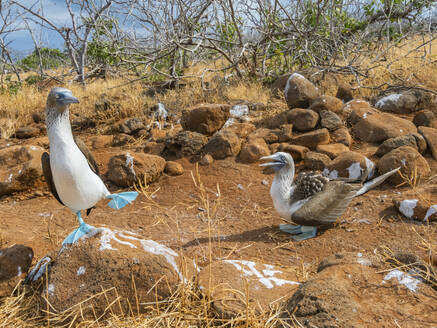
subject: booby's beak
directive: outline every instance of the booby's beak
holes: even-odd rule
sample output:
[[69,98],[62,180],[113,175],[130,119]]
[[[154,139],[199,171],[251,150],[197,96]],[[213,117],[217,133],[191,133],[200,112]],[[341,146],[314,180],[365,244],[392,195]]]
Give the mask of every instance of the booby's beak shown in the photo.
[[262,160],[271,160],[271,162],[268,162],[260,164],[259,166],[266,167],[274,166],[281,167],[285,165],[285,164],[280,155],[280,154],[277,153],[269,156],[265,156],[260,158]]
[[63,106],[75,103],[79,103],[79,100],[75,97],[72,95],[71,91],[67,90],[65,91],[56,93],[56,101],[59,105],[63,105]]

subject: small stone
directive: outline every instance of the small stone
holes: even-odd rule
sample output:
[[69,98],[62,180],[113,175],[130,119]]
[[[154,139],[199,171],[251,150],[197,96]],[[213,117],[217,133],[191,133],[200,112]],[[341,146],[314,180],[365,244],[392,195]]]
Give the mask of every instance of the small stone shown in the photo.
[[[406,178],[424,178],[430,174],[430,168],[428,163],[416,149],[408,146],[401,146],[384,155],[377,163],[378,171],[382,174],[401,166],[400,172],[402,176],[399,173],[393,175],[386,180],[393,185],[398,185],[404,182],[403,175]],[[417,173],[417,177],[413,176]]]
[[234,133],[240,138],[244,139],[254,131],[256,130],[256,126],[250,123],[233,123],[232,125],[225,128],[224,129],[228,130]]
[[339,116],[333,112],[324,110],[320,111],[320,117],[321,119],[320,123],[321,127],[326,128],[330,131],[334,131],[344,126],[343,122]]
[[428,110],[424,110],[419,112],[414,116],[413,122],[417,127],[422,126],[437,128],[437,118],[435,114],[432,111]]
[[270,155],[270,151],[268,146],[266,142],[261,138],[257,138],[259,139],[252,139],[247,142],[242,148],[239,155],[239,159],[244,163],[253,163],[259,160],[261,157]]
[[285,143],[281,143],[276,151],[281,152],[286,152],[292,155],[293,159],[297,162],[302,160],[305,156],[305,155],[309,150],[308,148],[303,146]]
[[295,144],[307,147],[311,149],[316,149],[317,145],[324,144],[328,144],[330,140],[330,136],[328,131],[326,128],[322,128],[324,129],[321,129],[309,132],[293,137],[292,142],[294,144]]
[[278,141],[281,142],[287,142],[291,140],[293,136],[293,132],[292,134],[293,129],[293,125],[291,124],[285,124],[280,127],[280,130],[278,134]]
[[180,158],[199,154],[208,141],[208,138],[202,134],[196,132],[186,131],[181,131],[176,134],[172,136],[168,136],[164,141],[165,147],[162,153],[166,158]]
[[317,171],[323,171],[325,167],[327,167],[331,161],[331,159],[327,155],[311,151],[307,151],[304,157],[304,164],[306,169]]
[[345,102],[347,102],[353,99],[354,98],[353,96],[352,89],[350,84],[345,82],[339,81],[338,84],[338,88],[337,92],[336,97],[344,101]]
[[34,254],[32,248],[22,245],[16,244],[11,247],[0,249],[0,282],[8,280],[14,277],[21,276],[22,274],[27,272],[32,262],[33,256]]
[[159,143],[152,141],[148,142],[146,142],[143,150],[144,152],[145,153],[155,155],[160,155],[164,149],[165,147],[164,143]]
[[118,128],[119,132],[125,134],[132,135],[136,133],[140,130],[145,128],[144,123],[138,118],[129,118],[124,120],[119,123]]
[[229,110],[232,106],[220,104],[203,104],[197,106],[192,109],[183,111],[181,118],[181,124],[184,130],[192,131],[200,133],[207,135],[212,135],[216,132],[221,129],[230,116]]
[[319,120],[319,115],[315,112],[311,110],[299,108],[295,108],[287,112],[287,121],[293,124],[293,127],[298,131],[306,131],[311,130],[315,128]]
[[277,143],[279,139],[279,129],[278,131],[265,128],[260,128],[249,134],[247,138],[249,141],[261,138],[265,140],[265,142],[269,144],[273,143]]
[[184,172],[184,170],[181,164],[173,161],[167,161],[165,165],[165,167],[164,172],[169,175],[171,176],[175,176],[182,175]]
[[40,132],[39,128],[38,128],[34,126],[28,126],[26,127],[22,127],[16,130],[15,133],[15,137],[19,139],[25,139],[34,137],[38,136]]
[[371,178],[374,173],[374,168],[375,166],[373,162],[363,155],[352,151],[348,151],[342,153],[329,163],[325,168],[323,172],[324,175],[332,179],[343,178],[354,179],[358,181],[363,179],[365,174],[368,174],[367,178]]
[[42,114],[37,112],[33,112],[31,116],[33,121],[35,122],[33,123],[41,123],[43,120]]
[[346,127],[342,127],[330,133],[330,136],[333,142],[336,143],[341,143],[349,147],[350,147],[353,141],[348,129]]
[[80,116],[73,119],[72,118],[71,124],[72,128],[74,131],[78,131],[90,128],[94,128],[96,125],[96,121],[88,117],[87,117]]
[[237,156],[241,149],[241,141],[236,134],[230,131],[223,130],[216,133],[213,136],[205,146],[205,152],[211,154],[214,159],[223,159],[230,156]]
[[299,107],[302,108],[308,108],[312,103],[319,95],[319,91],[315,85],[308,80],[303,76],[297,73],[292,73],[289,77],[285,86],[284,90],[284,94],[288,107],[291,109]]
[[420,139],[421,135],[420,134],[414,133],[415,134],[411,133],[410,134],[388,139],[383,142],[378,148],[375,154],[376,155],[380,157],[388,153],[394,149],[398,148],[402,146],[409,146],[414,148],[418,150],[417,140],[415,136],[416,134]]
[[340,155],[341,153],[349,151],[349,148],[343,144],[337,144],[319,145],[316,147],[316,151],[318,152],[326,155],[333,159]]
[[209,154],[205,154],[200,161],[199,164],[203,166],[207,166],[212,164],[214,160],[212,156]]
[[113,137],[109,135],[98,135],[100,136],[95,136],[90,138],[91,147],[94,149],[99,149],[104,148],[112,144]]
[[406,199],[404,195],[393,198],[393,203],[398,211],[403,215],[409,219],[415,219],[413,220],[432,222],[437,221],[437,205],[433,205],[431,206],[421,199],[412,197],[407,198]]
[[342,112],[344,106],[343,102],[339,99],[335,97],[327,95],[322,95],[314,100],[314,101],[310,107],[310,109],[318,113],[320,113],[323,111],[328,111],[336,113],[338,113]]
[[422,134],[426,141],[429,149],[430,149],[433,156],[433,158],[437,160],[437,129],[429,127],[422,126],[418,129],[421,134]]
[[120,133],[113,136],[111,144],[114,147],[124,146],[128,144],[132,144],[135,142],[135,138],[127,134]]

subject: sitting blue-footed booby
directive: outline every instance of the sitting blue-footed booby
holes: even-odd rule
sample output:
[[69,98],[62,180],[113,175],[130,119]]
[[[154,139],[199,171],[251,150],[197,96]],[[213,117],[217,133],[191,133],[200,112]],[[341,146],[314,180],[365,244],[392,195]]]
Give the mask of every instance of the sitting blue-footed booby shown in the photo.
[[54,196],[62,205],[66,206],[76,213],[80,226],[64,239],[63,244],[71,244],[95,228],[84,222],[81,216],[81,210],[87,210],[87,215],[98,201],[105,198],[112,199],[108,204],[112,209],[119,209],[135,200],[138,194],[137,192],[127,192],[116,194],[111,194],[99,176],[98,166],[91,153],[84,143],[78,138],[73,136],[69,116],[69,104],[80,103],[77,98],[73,96],[71,91],[64,88],[56,87],[51,90],[48,96],[46,106],[46,123],[50,146],[50,156],[46,151],[42,156],[41,160],[44,175],[50,190]]
[[316,172],[303,172],[297,175],[295,180],[295,167],[293,159],[289,153],[278,152],[270,156],[261,157],[262,160],[270,160],[270,162],[260,164],[260,166],[271,166],[276,172],[274,179],[271,186],[270,193],[275,208],[279,215],[287,221],[291,221],[300,225],[285,224],[280,226],[281,230],[292,234],[294,240],[302,240],[311,238],[316,236],[317,231],[317,227],[331,225],[344,213],[351,200],[356,196],[361,195],[380,184],[390,176],[398,171],[400,167],[365,183],[349,183],[345,181],[337,180],[332,180]]

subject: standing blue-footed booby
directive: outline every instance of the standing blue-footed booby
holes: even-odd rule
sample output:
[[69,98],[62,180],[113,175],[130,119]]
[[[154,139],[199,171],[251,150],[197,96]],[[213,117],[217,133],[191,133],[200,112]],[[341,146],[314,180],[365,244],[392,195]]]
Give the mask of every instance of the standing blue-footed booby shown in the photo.
[[77,98],[73,96],[71,91],[64,88],[56,87],[51,90],[48,96],[46,106],[46,123],[50,146],[50,156],[46,151],[42,156],[41,160],[44,175],[50,190],[56,199],[63,205],[71,209],[77,216],[80,226],[64,239],[63,244],[71,244],[95,228],[84,222],[81,216],[81,210],[87,210],[87,215],[98,201],[105,198],[112,199],[108,204],[112,209],[119,209],[135,200],[138,194],[137,192],[127,192],[116,194],[111,194],[99,176],[98,166],[91,153],[84,143],[78,138],[73,136],[69,116],[69,104],[80,103]]
[[299,226],[287,224],[281,225],[281,230],[292,234],[294,240],[302,240],[311,238],[316,236],[317,231],[317,227],[331,225],[344,213],[351,200],[356,196],[361,195],[380,184],[390,176],[398,171],[400,168],[388,172],[368,182],[362,184],[358,183],[354,184],[339,180],[333,181],[315,172],[303,172],[297,175],[295,180],[295,167],[293,159],[289,153],[278,152],[270,156],[261,157],[262,160],[270,160],[270,162],[260,164],[260,166],[271,166],[276,172],[274,179],[271,186],[270,193],[275,208],[279,215],[287,221],[291,221],[300,225]]

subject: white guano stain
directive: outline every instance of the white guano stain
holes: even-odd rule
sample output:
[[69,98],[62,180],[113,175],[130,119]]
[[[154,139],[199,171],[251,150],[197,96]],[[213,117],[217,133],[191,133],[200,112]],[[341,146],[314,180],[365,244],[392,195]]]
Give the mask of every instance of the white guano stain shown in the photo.
[[349,173],[349,178],[354,179],[358,179],[361,177],[363,170],[360,165],[360,163],[356,162],[354,163],[352,163],[347,169]]
[[402,95],[400,94],[391,94],[380,99],[375,105],[375,107],[380,109],[386,106],[387,103],[394,103],[398,101]]
[[52,284],[49,284],[47,289],[50,296],[51,294],[51,297],[54,293],[55,289],[55,285],[51,283]]
[[338,177],[338,172],[337,170],[329,171],[329,169],[325,168],[322,173],[322,174],[330,179],[337,179]]
[[251,261],[239,260],[226,260],[223,262],[232,264],[238,271],[242,272],[246,276],[254,276],[258,278],[260,283],[264,285],[265,287],[270,289],[276,286],[282,286],[286,284],[295,285],[300,285],[300,282],[291,281],[274,277],[278,273],[283,273],[279,270],[273,270],[275,266],[264,264],[259,264],[264,266],[265,269],[261,270],[261,272],[256,269],[256,263]]
[[136,179],[136,174],[134,168],[134,159],[130,154],[128,151],[126,154],[126,165],[130,170]]
[[154,114],[156,119],[162,119],[166,120],[168,116],[168,113],[166,109],[165,108],[164,104],[160,103],[157,104],[157,109]]
[[21,276],[23,272],[22,273],[22,269],[21,266],[18,266],[17,269],[17,276]]
[[437,213],[437,205],[433,205],[429,207],[427,211],[423,221],[427,221],[429,217],[436,213]]
[[366,258],[364,258],[362,253],[357,253],[357,263],[362,265],[369,266],[371,265],[371,261]]
[[412,199],[410,200],[402,200],[399,205],[399,211],[406,217],[411,219],[414,214],[414,210],[417,205],[418,200],[416,199]]
[[86,270],[84,266],[80,266],[77,271],[77,276],[79,276],[85,274]]
[[397,279],[399,284],[403,285],[409,289],[410,291],[415,292],[417,289],[418,285],[421,281],[404,272],[397,269],[394,270],[390,271],[384,278],[383,284],[387,280],[389,280],[395,278]]

